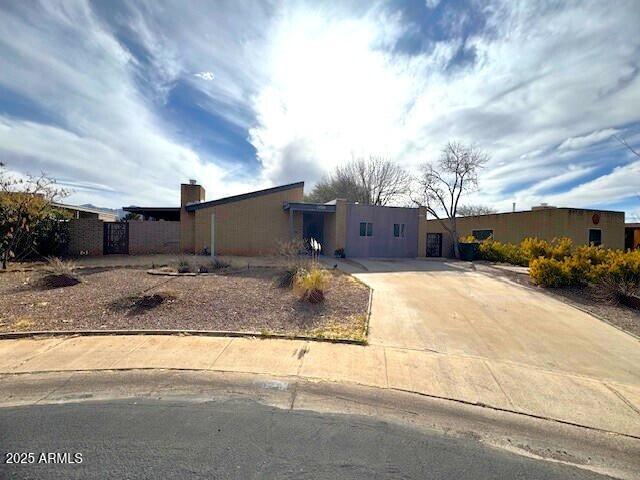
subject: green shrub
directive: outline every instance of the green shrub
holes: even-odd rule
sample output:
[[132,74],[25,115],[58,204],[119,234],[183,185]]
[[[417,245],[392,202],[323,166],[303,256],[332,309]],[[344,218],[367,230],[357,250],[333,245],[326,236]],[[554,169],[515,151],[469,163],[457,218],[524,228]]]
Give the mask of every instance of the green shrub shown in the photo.
[[324,299],[324,292],[329,282],[329,277],[327,273],[317,266],[313,266],[310,270],[301,270],[295,277],[294,285],[296,292],[300,295],[301,299],[310,303],[314,304],[322,302]]

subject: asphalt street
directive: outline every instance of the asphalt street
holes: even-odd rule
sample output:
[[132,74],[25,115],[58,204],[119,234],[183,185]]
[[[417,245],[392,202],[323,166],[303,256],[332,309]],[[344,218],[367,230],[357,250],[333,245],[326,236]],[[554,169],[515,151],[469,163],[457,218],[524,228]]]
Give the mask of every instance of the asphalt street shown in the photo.
[[[0,448],[2,452],[0,478],[69,479],[127,478],[131,479],[188,478],[279,478],[440,479],[585,479],[608,478],[573,467],[529,458],[485,446],[473,438],[455,438],[435,432],[428,433],[362,416],[321,414],[312,412],[283,410],[244,400],[211,401],[202,403],[183,401],[141,400],[54,404],[0,408]],[[34,463],[6,464],[9,457]]]

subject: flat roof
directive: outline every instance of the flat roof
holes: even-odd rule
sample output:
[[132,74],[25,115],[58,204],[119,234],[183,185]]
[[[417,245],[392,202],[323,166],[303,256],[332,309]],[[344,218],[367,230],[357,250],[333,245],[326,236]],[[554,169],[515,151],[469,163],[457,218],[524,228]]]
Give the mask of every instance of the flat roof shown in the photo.
[[[550,207],[546,208],[542,208],[526,210],[521,210],[513,212],[501,212],[486,214],[477,215],[459,216],[455,218],[472,218],[485,217],[499,215],[507,215],[527,213],[537,213],[549,211],[566,210],[582,211],[587,212],[600,213],[604,213],[625,214],[625,211],[618,211],[598,209],[577,208],[571,207]],[[431,218],[426,221],[439,221],[435,218]],[[447,218],[444,218],[440,220],[447,220]]]
[[334,204],[317,203],[305,202],[285,202],[283,208],[286,212],[286,210],[307,212],[326,213],[336,213],[336,205]]
[[195,211],[199,209],[225,204],[261,196],[291,189],[304,187],[304,182],[297,182],[289,184],[238,195],[232,196],[210,201],[191,203],[186,205],[185,209],[188,211]]
[[113,212],[94,208],[66,204],[55,202],[50,203],[55,207],[60,208],[71,210],[79,211],[83,212],[117,216],[117,214]]
[[129,206],[127,207],[123,207],[123,210],[129,212],[133,213],[156,212],[171,212],[171,213],[180,211],[180,207],[145,207]]

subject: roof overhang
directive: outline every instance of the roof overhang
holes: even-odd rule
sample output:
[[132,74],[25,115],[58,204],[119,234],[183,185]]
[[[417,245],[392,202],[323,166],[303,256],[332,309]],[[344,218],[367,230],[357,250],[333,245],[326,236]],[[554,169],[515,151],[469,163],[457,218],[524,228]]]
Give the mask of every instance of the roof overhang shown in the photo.
[[300,188],[304,188],[304,182],[298,182],[296,183],[288,184],[257,191],[233,196],[210,201],[190,203],[185,206],[186,211],[192,212],[197,210],[235,202],[255,198],[261,196],[275,193],[291,189]]
[[286,211],[296,211],[312,213],[336,213],[336,204],[321,204],[317,203],[297,202],[285,202],[283,208]]

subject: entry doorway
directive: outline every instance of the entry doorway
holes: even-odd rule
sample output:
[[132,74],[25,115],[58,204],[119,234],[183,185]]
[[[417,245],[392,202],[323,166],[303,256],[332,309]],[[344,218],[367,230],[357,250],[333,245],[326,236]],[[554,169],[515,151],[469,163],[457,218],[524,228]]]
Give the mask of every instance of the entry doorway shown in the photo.
[[426,257],[442,257],[442,233],[427,233],[426,244]]
[[303,213],[303,237],[306,249],[310,248],[309,240],[312,238],[319,242],[323,249],[322,253],[324,253],[324,213]]

